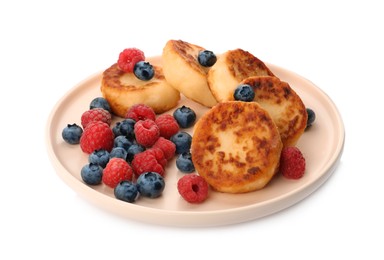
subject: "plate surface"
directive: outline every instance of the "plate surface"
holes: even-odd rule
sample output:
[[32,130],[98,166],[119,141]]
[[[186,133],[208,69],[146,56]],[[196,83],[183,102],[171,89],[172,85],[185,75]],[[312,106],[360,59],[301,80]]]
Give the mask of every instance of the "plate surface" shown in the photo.
[[[311,82],[297,74],[272,64],[266,64],[276,76],[285,81],[300,95],[305,105],[313,109],[316,113],[316,122],[303,135],[297,145],[303,153],[306,159],[307,168],[304,177],[299,180],[288,180],[278,174],[264,189],[246,194],[226,194],[215,192],[210,192],[210,196],[204,203],[196,205],[190,204],[183,200],[178,193],[176,186],[178,179],[184,175],[176,169],[175,160],[169,162],[166,171],[166,186],[162,196],[156,199],[141,198],[133,204],[114,199],[113,190],[102,184],[94,187],[86,185],[81,179],[80,170],[88,161],[88,155],[83,153],[78,145],[70,145],[64,142],[61,136],[62,129],[69,123],[76,123],[80,125],[81,114],[88,109],[92,99],[101,95],[100,88],[101,72],[89,77],[70,90],[54,107],[47,122],[46,137],[48,153],[55,169],[60,178],[75,191],[90,202],[108,211],[135,220],[155,224],[175,226],[194,227],[214,226],[232,224],[253,220],[277,212],[294,204],[308,196],[327,180],[334,171],[342,155],[344,144],[344,128],[342,120],[337,108],[330,98],[321,90]],[[188,106],[195,110],[198,118],[208,109],[183,97],[177,107],[184,105]],[[151,60],[153,64],[162,62],[156,57]],[[115,117],[115,122],[122,119]],[[193,132],[191,127],[187,132]]]

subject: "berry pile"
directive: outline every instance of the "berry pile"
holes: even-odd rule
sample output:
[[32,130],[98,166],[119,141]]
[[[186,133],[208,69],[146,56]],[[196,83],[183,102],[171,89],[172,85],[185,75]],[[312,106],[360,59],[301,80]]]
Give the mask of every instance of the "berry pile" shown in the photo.
[[[209,185],[201,176],[194,174],[195,170],[190,151],[192,136],[181,129],[193,126],[196,119],[196,114],[192,109],[184,106],[175,109],[173,115],[169,114],[156,115],[152,108],[143,104],[136,104],[127,111],[126,117],[112,124],[112,113],[107,110],[109,106],[105,99],[98,97],[91,102],[90,109],[84,112],[80,118],[82,127],[76,124],[69,124],[63,129],[62,136],[65,141],[70,144],[79,144],[82,151],[88,154],[89,163],[83,166],[80,172],[81,179],[88,185],[96,185],[103,184],[114,189],[114,194],[117,199],[132,203],[136,201],[140,196],[154,198],[160,197],[165,187],[166,167],[169,161],[176,157],[175,163],[178,170],[186,174],[179,179],[176,187],[181,197],[189,203],[201,203],[208,198]],[[300,179],[305,173],[305,159],[298,147],[285,147],[281,153],[280,166],[280,173],[285,177],[291,179]]]
[[81,125],[69,124],[63,129],[62,135],[64,140],[70,144],[79,144],[82,151],[88,155],[88,163],[81,168],[80,176],[87,185],[96,185],[103,184],[113,189],[116,198],[127,202],[135,202],[140,196],[152,198],[157,198],[162,194],[165,185],[166,165],[176,156],[176,166],[183,173],[194,173],[194,167],[191,159],[190,150],[192,136],[180,129],[192,126],[196,118],[194,111],[184,106],[177,109],[176,116],[169,114],[156,115],[152,108],[143,104],[136,104],[129,109],[124,118],[112,124],[113,117],[108,103],[104,98],[98,97],[91,101],[89,110],[85,111],[80,117]]

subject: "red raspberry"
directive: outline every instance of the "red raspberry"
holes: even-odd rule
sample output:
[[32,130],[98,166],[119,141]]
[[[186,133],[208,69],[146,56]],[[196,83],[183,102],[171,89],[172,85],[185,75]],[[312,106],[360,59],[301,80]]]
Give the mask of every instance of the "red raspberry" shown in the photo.
[[142,173],[149,172],[154,172],[158,173],[162,176],[164,176],[164,170],[163,166],[159,163],[155,156],[155,155],[150,152],[147,152],[148,150],[145,151],[135,155],[133,160],[132,161],[131,165],[133,170],[136,177],[136,178],[142,174]]
[[155,121],[158,126],[160,130],[160,136],[164,137],[164,138],[168,139],[179,131],[179,126],[177,122],[173,116],[169,114],[163,114],[159,116],[158,116]]
[[84,129],[90,122],[95,121],[101,121],[108,124],[110,126],[112,120],[112,116],[111,115],[108,111],[101,108],[93,108],[95,109],[91,109],[84,112],[81,117],[81,123]]
[[301,178],[304,174],[306,166],[306,162],[304,157],[301,151],[296,147],[285,147],[287,148],[283,148],[280,159],[280,171],[284,177],[291,179],[297,179]]
[[169,160],[173,158],[175,154],[176,150],[176,145],[171,141],[160,136],[158,140],[156,142],[152,147],[153,148],[157,148],[161,149],[163,153],[166,160]]
[[155,121],[156,117],[156,115],[154,111],[151,107],[144,104],[136,104],[129,108],[125,117],[125,118],[129,118],[135,120],[136,122],[140,120],[150,119],[154,121]]
[[144,61],[145,57],[144,53],[140,50],[136,48],[127,48],[122,51],[119,55],[118,61],[117,63],[120,69],[124,71],[125,72],[129,73],[133,72],[135,64],[140,61]]
[[133,173],[133,171],[131,167],[124,159],[114,157],[116,158],[111,158],[110,160],[104,169],[102,179],[103,183],[112,188],[116,188],[117,184],[124,180],[132,181]]
[[136,139],[137,143],[145,147],[151,147],[158,139],[160,135],[160,132],[158,127],[154,121],[149,119],[145,119],[147,120],[141,120],[135,123],[134,128],[134,132]]
[[162,150],[161,149],[152,147],[152,148],[146,150],[145,153],[147,153],[153,155],[156,159],[159,164],[160,164],[164,169],[167,163],[167,159],[166,159],[164,154]]
[[207,199],[209,191],[209,186],[208,184],[203,177],[193,174],[188,174],[181,177],[178,181],[177,186],[179,194],[188,202],[191,203],[200,203]]
[[112,129],[106,123],[99,121],[95,121],[89,123],[85,129],[80,139],[80,146],[83,152],[90,154],[96,150],[104,149],[108,151],[112,150],[114,142],[114,135]]

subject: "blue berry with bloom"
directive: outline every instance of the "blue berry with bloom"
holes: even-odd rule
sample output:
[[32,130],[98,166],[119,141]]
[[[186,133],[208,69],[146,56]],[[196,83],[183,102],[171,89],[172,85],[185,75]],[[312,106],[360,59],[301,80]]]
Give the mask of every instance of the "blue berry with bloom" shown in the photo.
[[153,66],[148,62],[144,61],[140,61],[136,63],[134,67],[134,75],[139,79],[144,81],[148,81],[154,77],[154,73],[155,73]]
[[138,188],[137,190],[137,185],[131,181],[124,180],[117,184],[117,185],[114,189],[114,194],[117,199],[127,202],[131,203],[135,202],[139,195]]
[[101,183],[102,179],[103,172],[103,168],[100,165],[96,164],[90,163],[85,165],[84,165],[81,170],[81,177],[84,182],[89,185],[97,185]]
[[241,84],[235,89],[234,94],[234,99],[238,101],[250,102],[254,100],[255,96],[255,92],[253,88],[249,85],[247,84]]
[[120,136],[126,136],[129,140],[133,140],[135,138],[134,133],[134,126],[136,122],[135,120],[128,118],[126,119],[125,119],[116,123],[112,129],[115,136],[115,137]]
[[185,152],[189,152],[190,150],[191,145],[192,141],[192,136],[188,133],[183,131],[179,131],[179,132],[172,136],[171,135],[170,141],[171,141],[175,144],[176,148],[175,154],[181,154]]
[[181,128],[186,128],[190,127],[195,123],[196,119],[196,114],[193,109],[190,108],[183,105],[175,110],[173,113],[173,117],[174,117],[178,124]]
[[127,153],[127,159],[125,159],[129,162],[133,162],[132,161],[135,155],[144,151],[145,151],[145,147],[139,144],[133,144],[128,148]]
[[109,155],[110,160],[112,158],[120,158],[126,160],[127,156],[127,150],[126,150],[122,147],[114,147],[111,151]]
[[314,122],[316,118],[316,115],[313,109],[309,108],[306,108],[308,118],[307,119],[307,123],[306,128],[310,127]]
[[198,56],[198,60],[199,64],[205,67],[210,67],[214,65],[216,63],[217,59],[216,55],[211,51],[207,50],[202,50],[204,51],[199,52]]
[[97,164],[101,166],[102,168],[106,168],[105,167],[109,161],[110,157],[109,158],[109,153],[107,150],[103,149],[99,149],[97,150],[96,150],[89,155],[89,159],[88,157],[90,163]]
[[97,97],[93,99],[90,104],[90,109],[99,108],[101,108],[108,111],[109,113],[113,113],[112,112],[111,108],[108,102],[105,98],[101,97]]
[[62,133],[62,137],[64,140],[66,142],[70,144],[79,144],[81,136],[82,136],[83,130],[81,127],[74,123],[75,124],[69,124],[63,129]]
[[192,161],[192,157],[190,152],[184,152],[177,157],[176,161],[176,165],[179,170],[184,173],[191,173],[195,171],[195,169],[194,165]]
[[137,180],[137,184],[138,190],[141,195],[145,197],[151,198],[155,198],[159,197],[162,193],[165,187],[165,183],[164,179],[159,173],[153,172],[145,172],[140,175]]
[[120,147],[126,150],[127,151],[129,147],[133,144],[132,141],[131,141],[125,136],[121,136],[123,135],[119,136],[118,136],[114,138],[114,147]]

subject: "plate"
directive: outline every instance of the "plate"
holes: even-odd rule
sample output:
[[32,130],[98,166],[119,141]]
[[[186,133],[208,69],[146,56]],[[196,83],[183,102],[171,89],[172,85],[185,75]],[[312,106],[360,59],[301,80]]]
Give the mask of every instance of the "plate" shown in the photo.
[[[344,127],[339,111],[328,95],[310,81],[293,72],[272,64],[267,64],[274,74],[287,83],[300,95],[305,105],[313,109],[316,113],[316,121],[302,136],[297,145],[305,156],[307,166],[305,175],[300,180],[290,180],[278,175],[262,190],[244,194],[226,194],[212,191],[206,201],[200,204],[190,204],[180,197],[176,188],[178,179],[185,175],[177,170],[174,159],[168,163],[165,176],[166,186],[161,197],[155,199],[141,198],[135,203],[129,203],[115,199],[112,189],[102,184],[94,187],[86,185],[81,179],[80,170],[88,161],[88,155],[82,152],[79,145],[70,145],[64,142],[61,136],[62,129],[69,123],[76,123],[80,125],[80,118],[82,113],[87,110],[92,99],[101,95],[100,89],[101,73],[97,73],[84,80],[70,90],[56,104],[49,116],[46,129],[46,144],[51,161],[59,177],[72,189],[91,203],[108,211],[130,219],[153,224],[188,227],[201,227],[234,224],[254,220],[275,213],[295,204],[308,196],[324,183],[336,168],[343,152],[344,142]],[[182,96],[178,106],[185,105],[195,110],[198,118],[208,109]],[[151,63],[161,63],[160,57],[152,57]],[[191,127],[187,132],[193,132]]]

